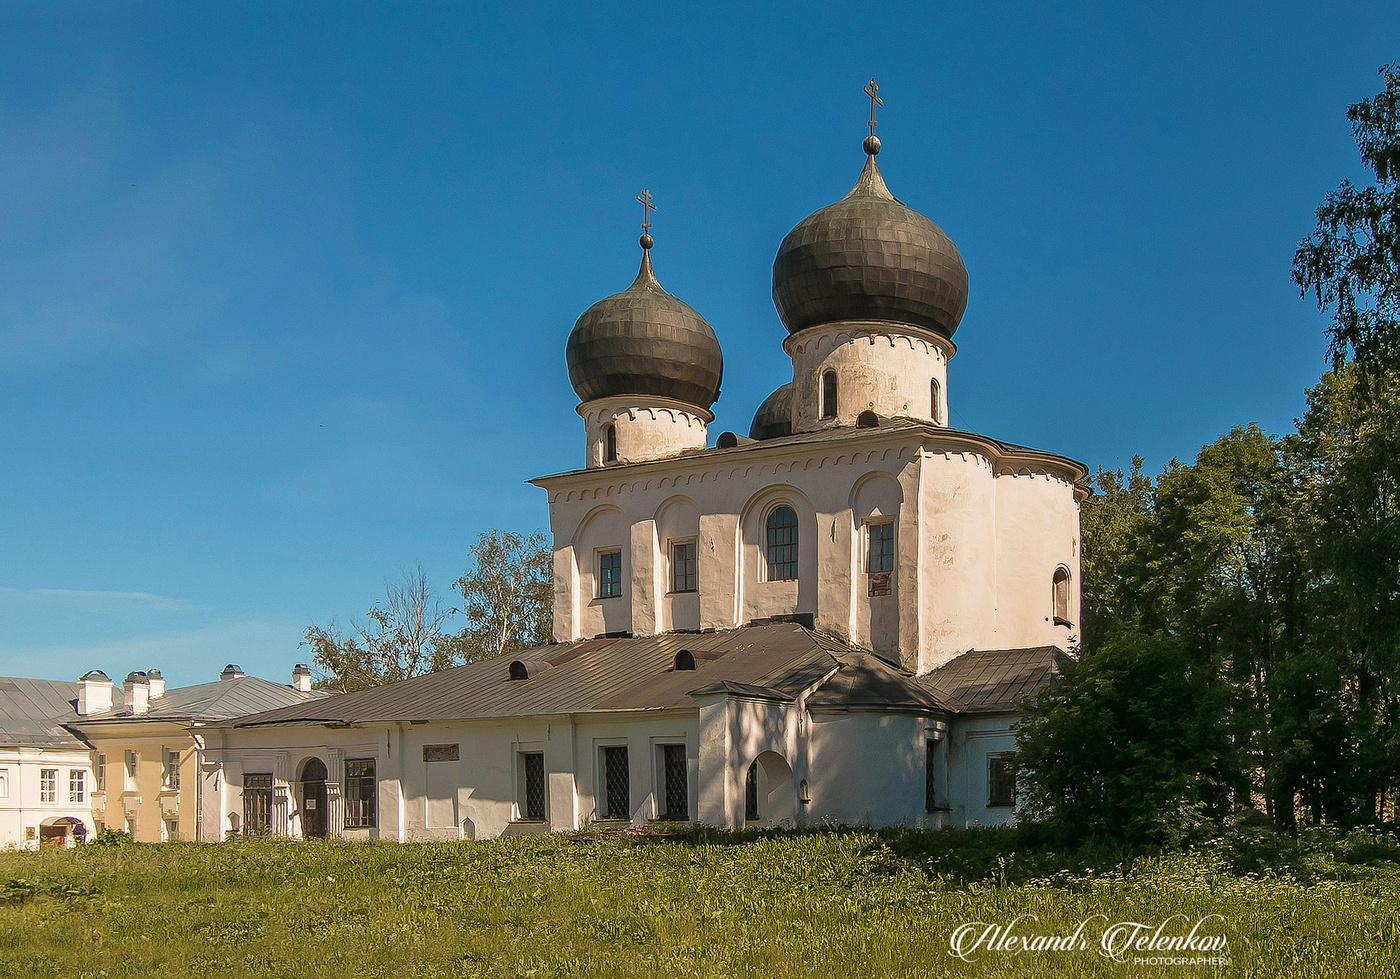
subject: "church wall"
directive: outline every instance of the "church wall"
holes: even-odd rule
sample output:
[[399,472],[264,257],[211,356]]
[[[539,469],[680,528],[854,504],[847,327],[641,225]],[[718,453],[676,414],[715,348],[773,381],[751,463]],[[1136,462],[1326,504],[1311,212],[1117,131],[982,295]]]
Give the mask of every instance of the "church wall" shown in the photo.
[[971,717],[955,718],[951,728],[948,755],[948,768],[951,775],[949,790],[950,824],[956,826],[990,826],[1014,822],[1015,809],[988,806],[988,760],[990,756],[1013,751],[1016,745],[1013,730],[1014,715],[976,715]]
[[[660,458],[689,449],[704,448],[707,442],[707,424],[714,417],[707,411],[664,398],[649,398],[642,404],[637,397],[600,399],[580,405],[578,411],[585,422],[587,468],[595,468],[611,464],[643,461]],[[607,459],[607,428],[613,426],[616,459]]]
[[[627,632],[633,630],[632,604],[637,582],[633,580],[635,559],[631,545],[630,518],[614,502],[589,508],[571,541],[577,586],[573,596],[574,614],[579,635],[590,637],[612,632]],[[621,552],[621,594],[613,597],[602,597],[599,576],[602,555],[613,550]]]
[[801,807],[803,825],[816,826],[824,824],[931,826],[924,814],[926,718],[912,715],[869,712],[823,712],[810,713],[808,778],[812,802]]
[[[1056,476],[1025,469],[999,472],[996,479],[997,495],[996,517],[997,537],[997,645],[1006,648],[1055,645],[1068,650],[1079,633],[1079,511],[1072,485]],[[1051,581],[1058,566],[1070,572],[1070,625],[1055,624]]]

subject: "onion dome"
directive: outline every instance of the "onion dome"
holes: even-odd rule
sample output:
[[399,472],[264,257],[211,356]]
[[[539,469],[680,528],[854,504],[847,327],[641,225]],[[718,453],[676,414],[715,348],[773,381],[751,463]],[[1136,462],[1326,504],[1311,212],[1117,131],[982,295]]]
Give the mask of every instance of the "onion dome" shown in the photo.
[[843,320],[872,320],[915,326],[951,339],[966,308],[968,280],[961,256],[950,238],[927,217],[905,206],[888,191],[875,162],[880,141],[872,135],[864,141],[868,157],[856,186],[842,200],[818,210],[799,223],[783,240],[773,264],[773,299],[788,333]]
[[722,358],[719,343],[709,324],[693,308],[663,290],[654,275],[649,258],[651,235],[642,235],[643,259],[636,279],[628,289],[594,303],[578,319],[567,341],[566,358],[570,381],[582,402],[607,397],[636,395],[665,397],[707,410],[719,396],[722,373]]
[[755,414],[749,433],[750,439],[761,440],[781,437],[793,434],[791,414],[793,391],[793,384],[789,381],[771,393],[762,403]]

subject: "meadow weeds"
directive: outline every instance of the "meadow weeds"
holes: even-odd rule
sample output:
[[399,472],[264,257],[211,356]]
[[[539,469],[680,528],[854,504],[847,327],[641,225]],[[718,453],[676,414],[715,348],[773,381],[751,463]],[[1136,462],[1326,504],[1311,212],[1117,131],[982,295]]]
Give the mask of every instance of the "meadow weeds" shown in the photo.
[[[1136,854],[1109,840],[1061,847],[1031,828],[934,832],[851,830],[737,834],[698,829],[664,837],[528,838],[463,844],[394,844],[254,839],[226,843],[92,846],[70,851],[0,854],[0,974],[33,977],[223,976],[687,976],[1089,976],[1194,975],[1387,977],[1400,965],[1400,839],[1384,833],[1231,833],[1174,851]],[[1169,966],[1112,962],[1095,952],[985,951],[967,963],[949,955],[949,936],[964,922],[1006,923],[1020,914],[1036,933],[1069,933],[1088,916],[1156,923],[1173,916],[1221,915],[1229,966]]]

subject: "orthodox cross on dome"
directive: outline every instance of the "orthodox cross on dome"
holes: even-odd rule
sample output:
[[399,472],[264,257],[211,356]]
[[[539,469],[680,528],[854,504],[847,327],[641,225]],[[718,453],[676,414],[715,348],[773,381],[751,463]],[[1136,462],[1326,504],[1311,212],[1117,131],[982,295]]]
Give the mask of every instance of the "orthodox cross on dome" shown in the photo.
[[656,206],[651,201],[651,195],[649,189],[644,189],[641,195],[636,196],[636,200],[644,205],[643,215],[641,245],[645,249],[649,249],[653,243],[649,231],[651,225],[650,218],[650,211],[655,210]]
[[870,98],[870,115],[869,122],[870,136],[875,136],[876,120],[876,105],[883,106],[883,102],[878,96],[878,85],[873,77],[867,86],[865,86],[864,91]]

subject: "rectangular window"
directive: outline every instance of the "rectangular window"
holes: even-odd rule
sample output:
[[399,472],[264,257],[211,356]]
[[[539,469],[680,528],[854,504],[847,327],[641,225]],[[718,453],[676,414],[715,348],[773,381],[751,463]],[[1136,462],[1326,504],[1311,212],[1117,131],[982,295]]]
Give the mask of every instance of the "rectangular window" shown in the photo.
[[885,521],[867,524],[868,542],[867,572],[872,573],[892,572],[894,568],[894,521]]
[[599,552],[598,559],[599,566],[597,586],[598,598],[620,597],[622,593],[622,573],[621,550]]
[[521,819],[532,821],[542,821],[546,820],[545,779],[544,756],[539,752],[521,753],[522,769],[522,786],[523,793],[520,804]]
[[69,769],[69,803],[80,804],[87,802],[86,779],[86,771],[79,769]]
[[1011,758],[1006,755],[988,755],[988,807],[1009,807],[1015,805],[1015,773]]
[[8,798],[8,770],[0,770],[0,798]]
[[162,789],[178,791],[180,786],[179,771],[180,756],[178,750],[163,749]]
[[243,831],[245,835],[267,834],[270,830],[270,817],[272,798],[272,776],[269,772],[256,774],[245,774],[243,778]]
[[935,762],[938,742],[931,738],[926,740],[925,803],[926,811],[932,812],[941,808],[938,801],[935,774]]
[[603,806],[601,818],[608,819],[630,819],[630,772],[627,746],[606,746],[601,749],[603,783],[601,795]]
[[106,755],[100,752],[96,757],[95,775],[96,791],[101,792],[105,792],[106,788]]
[[674,821],[689,821],[688,784],[688,770],[685,744],[669,744],[660,746],[662,781],[659,794],[662,802],[662,810],[659,819]]
[[40,803],[57,803],[58,769],[40,769]]
[[125,750],[125,777],[126,781],[125,788],[128,790],[134,790],[137,785],[138,761],[136,753],[132,750]]
[[375,759],[347,759],[345,763],[344,822],[346,828],[365,828],[374,826],[377,794]]
[[163,824],[163,829],[162,836],[164,841],[172,841],[180,839],[178,820],[174,819],[166,819]]
[[698,590],[697,546],[696,540],[672,542],[671,548],[672,592],[694,592]]

